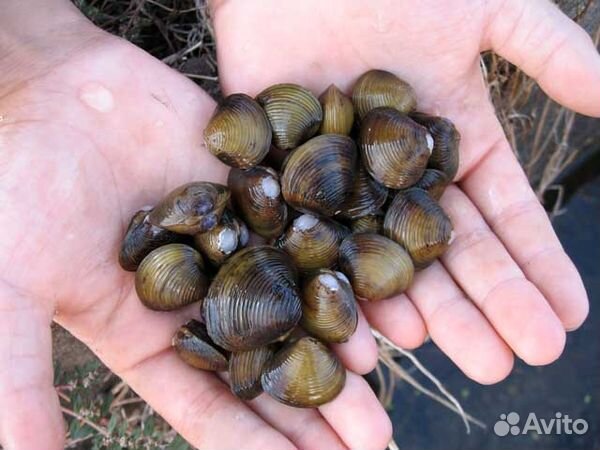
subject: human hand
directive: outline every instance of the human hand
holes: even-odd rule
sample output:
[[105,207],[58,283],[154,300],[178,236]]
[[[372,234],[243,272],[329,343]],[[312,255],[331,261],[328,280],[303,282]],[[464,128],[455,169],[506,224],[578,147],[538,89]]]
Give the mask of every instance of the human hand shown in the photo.
[[576,269],[563,250],[544,211],[513,154],[492,108],[480,69],[480,52],[493,49],[534,77],[551,97],[568,107],[587,115],[600,116],[600,58],[588,35],[547,0],[438,0],[408,1],[309,0],[301,2],[214,0],[212,6],[217,37],[220,79],[226,93],[243,92],[253,95],[276,82],[297,82],[318,94],[332,82],[348,93],[357,77],[370,68],[390,70],[414,86],[421,110],[450,118],[462,133],[460,169],[454,186],[449,188],[440,201],[454,223],[456,239],[440,262],[419,273],[406,295],[376,303],[361,304],[370,324],[403,348],[417,347],[424,339],[426,329],[435,343],[471,378],[482,383],[495,383],[510,374],[515,354],[531,365],[549,364],[561,354],[565,341],[565,330],[577,329],[589,312],[586,293]]

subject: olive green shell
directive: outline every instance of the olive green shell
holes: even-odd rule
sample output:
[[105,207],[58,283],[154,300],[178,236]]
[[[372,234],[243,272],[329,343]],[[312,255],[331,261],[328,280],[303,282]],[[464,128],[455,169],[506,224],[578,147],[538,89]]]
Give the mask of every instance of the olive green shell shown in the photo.
[[204,265],[201,254],[193,248],[183,244],[169,244],[155,249],[146,256],[140,265],[135,275],[135,286],[138,297],[146,307],[156,310],[174,310],[203,299],[208,289],[209,280],[204,273]]
[[357,157],[356,147],[352,139],[345,136],[329,134],[315,137],[293,151],[285,161],[281,181],[282,193],[287,203],[294,208],[303,212],[313,212],[326,216],[332,216],[338,212],[351,191],[353,183]]
[[388,189],[371,177],[363,166],[359,164],[350,195],[343,204],[338,215],[342,218],[347,219],[354,219],[371,214],[379,210],[386,202],[388,193]]
[[195,320],[191,320],[179,328],[173,337],[172,341],[172,345],[180,358],[189,365],[196,368],[209,371],[225,371],[228,367],[227,352],[216,345],[210,338],[207,333],[205,326],[201,323]]
[[262,393],[261,376],[265,366],[272,357],[274,353],[272,346],[264,346],[258,348],[242,352],[235,352],[231,354],[229,361],[229,370],[231,391],[239,398],[250,401]]
[[434,169],[426,169],[422,177],[413,187],[422,189],[428,192],[432,198],[436,201],[440,199],[449,183],[449,180],[444,172]]
[[300,325],[310,334],[326,342],[339,343],[347,341],[356,329],[358,320],[357,304],[350,283],[344,274],[326,269],[321,269],[304,283],[302,290],[302,305],[303,313]]
[[218,223],[229,199],[229,190],[224,186],[216,183],[204,182],[194,182],[180,186],[172,191],[158,203],[148,216],[149,222],[153,225],[164,228],[177,233],[186,234],[194,234],[210,230]]
[[261,379],[263,390],[280,402],[294,407],[318,407],[333,400],[341,391],[345,385],[346,375],[345,369],[335,354],[317,339],[310,337],[304,337],[287,345],[276,354],[267,365]]
[[283,235],[273,244],[277,247],[283,249],[291,258],[293,262],[300,271],[305,273],[316,269],[333,267],[337,261],[340,242],[349,234],[349,230],[340,224],[326,218],[314,216],[310,214],[304,214],[294,220]]
[[459,132],[450,120],[442,117],[433,116],[423,113],[413,113],[410,117],[418,123],[426,127],[433,138],[433,148],[428,164],[430,168],[440,170],[445,173],[449,181],[453,180],[458,172],[459,164],[459,146],[461,137]]
[[232,169],[229,174],[228,181],[228,186],[231,191],[233,202],[238,212],[252,231],[263,237],[269,239],[280,235],[286,226],[288,219],[288,208],[281,194],[281,189],[279,177],[273,169],[260,166],[246,170]]
[[225,98],[216,108],[204,131],[204,141],[206,146],[212,154],[229,166],[243,169],[252,167],[261,162],[268,152],[271,144],[272,134],[271,126],[265,113],[259,104],[252,98],[244,94],[232,94]]
[[362,75],[355,84],[352,94],[352,101],[358,115],[361,119],[371,110],[378,107],[388,107],[393,108],[403,113],[407,113],[416,109],[417,104],[416,95],[413,89],[410,85],[393,74],[389,72],[381,70],[370,70]]
[[323,118],[319,132],[321,134],[334,134],[349,135],[354,121],[354,108],[350,99],[345,95],[332,83],[319,97],[323,112]]
[[384,221],[384,235],[392,239],[404,247],[409,253],[417,269],[425,268],[445,252],[451,239],[452,227],[450,220],[443,210],[427,192],[421,189],[416,188],[398,192],[387,211]]
[[206,232],[194,235],[194,243],[196,247],[209,261],[214,266],[218,267],[236,251],[241,248],[245,247],[248,243],[249,237],[249,232],[244,222],[235,216],[231,211],[226,209],[222,216],[218,225]]
[[349,277],[355,295],[363,299],[374,301],[388,298],[401,293],[408,288],[413,279],[414,269],[410,256],[400,245],[385,237],[375,234],[364,233],[351,235],[343,241],[340,247],[340,256],[339,261],[340,269]]
[[361,124],[359,143],[363,163],[368,172],[379,182],[392,189],[404,189],[416,183],[422,176],[426,167],[430,153],[427,137],[427,130],[406,116],[391,108],[377,108],[368,113]]
[[294,327],[301,319],[301,302],[297,284],[297,274],[287,255],[283,251],[267,246],[245,248],[228,259],[218,272],[211,285],[203,304],[203,316],[206,322],[209,335],[220,346],[230,351],[241,351],[260,347],[274,341]]
[[293,149],[317,133],[323,117],[323,111],[317,98],[308,90],[297,84],[275,84],[261,92],[256,98],[267,114],[273,133],[273,142],[278,148],[286,150]]
[[382,213],[375,213],[352,220],[351,225],[351,229],[352,233],[369,233],[382,234],[383,230],[383,219],[384,217]]
[[153,250],[164,245],[180,241],[182,237],[175,233],[153,225],[148,220],[149,208],[135,213],[130,222],[121,244],[119,255],[119,263],[124,270],[131,271],[135,271],[145,256]]

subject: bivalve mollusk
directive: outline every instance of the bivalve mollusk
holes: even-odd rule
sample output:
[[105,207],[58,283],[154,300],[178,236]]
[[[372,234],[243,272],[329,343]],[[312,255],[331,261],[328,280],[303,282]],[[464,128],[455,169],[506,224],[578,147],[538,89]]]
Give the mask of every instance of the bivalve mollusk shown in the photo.
[[322,106],[323,112],[323,118],[319,132],[321,134],[334,134],[349,135],[354,121],[354,108],[350,99],[345,95],[333,83],[320,95],[319,100]]
[[194,243],[196,247],[208,260],[212,265],[218,267],[237,250],[246,246],[249,240],[249,232],[244,222],[238,218],[229,210],[225,210],[218,225],[206,232],[194,235]]
[[382,70],[370,70],[359,77],[355,84],[352,94],[352,100],[357,113],[361,119],[370,111],[378,107],[388,107],[393,108],[403,113],[408,113],[415,110],[417,104],[416,95],[413,89],[409,84],[390,72]]
[[262,393],[261,376],[267,363],[269,362],[273,355],[274,351],[272,346],[265,346],[241,352],[233,352],[230,357],[229,362],[230,388],[232,392],[239,398],[250,401]]
[[179,328],[173,337],[172,341],[172,345],[179,357],[189,365],[196,368],[209,371],[224,371],[228,369],[228,365],[227,352],[215,344],[208,335],[205,326],[201,323],[195,320],[191,320]]

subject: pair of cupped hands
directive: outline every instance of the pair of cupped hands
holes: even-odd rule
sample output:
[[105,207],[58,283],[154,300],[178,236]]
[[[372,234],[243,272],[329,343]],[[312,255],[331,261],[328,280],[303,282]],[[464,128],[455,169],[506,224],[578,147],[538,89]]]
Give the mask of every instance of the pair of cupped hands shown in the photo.
[[509,375],[516,355],[532,366],[552,363],[563,351],[566,331],[578,328],[588,313],[587,297],[579,275],[563,249],[506,140],[488,97],[480,68],[480,52],[493,49],[536,79],[547,93],[562,104],[584,114],[600,116],[600,59],[590,37],[547,0],[396,0],[215,1],[211,6],[217,38],[220,82],[225,93],[242,92],[252,95],[277,82],[296,82],[319,94],[332,82],[347,92],[359,75],[370,68],[388,69],[415,86],[420,110],[449,117],[462,133],[460,174],[440,201],[453,221],[456,237],[445,257],[420,274],[406,294],[381,302],[363,303],[358,330],[349,342],[334,348],[349,370],[346,387],[338,398],[317,410],[290,409],[264,396],[248,403],[239,402],[216,375],[187,367],[169,348],[175,328],[198,314],[197,304],[178,312],[163,313],[146,310],[136,297],[132,276],[117,265],[118,246],[130,215],[144,205],[151,205],[176,186],[194,180],[224,181],[228,170],[203,147],[202,131],[216,104],[192,82],[135,47],[94,27],[66,0],[5,0],[0,17],[0,441],[6,450],[63,448],[64,430],[58,400],[53,387],[50,323],[55,320],[84,342],[193,445],[205,449],[384,448],[392,435],[391,423],[361,375],[375,368],[378,353],[369,325],[403,348],[417,348],[428,335],[468,377],[481,383],[495,383]]

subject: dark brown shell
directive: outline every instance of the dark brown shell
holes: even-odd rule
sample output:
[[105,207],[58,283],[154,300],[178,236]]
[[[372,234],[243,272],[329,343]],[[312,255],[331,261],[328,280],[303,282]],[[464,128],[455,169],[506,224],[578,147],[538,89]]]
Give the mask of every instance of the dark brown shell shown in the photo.
[[384,234],[404,247],[409,253],[417,269],[421,269],[426,267],[447,250],[452,232],[452,225],[448,217],[443,210],[431,197],[427,192],[421,189],[414,188],[403,191],[397,193],[386,214],[384,221]]
[[156,310],[174,310],[195,302],[201,301],[207,292],[209,281],[204,272],[204,265],[201,254],[193,248],[183,244],[169,244],[155,249],[146,256],[138,268],[135,277],[135,286],[138,297],[146,307]]
[[323,117],[321,105],[315,96],[305,88],[295,84],[284,83],[271,86],[260,93],[256,98],[266,113],[273,131],[273,141],[276,146],[285,150],[293,149],[317,133]]
[[232,94],[225,98],[216,108],[204,131],[204,142],[209,151],[223,162],[229,166],[243,169],[255,166],[267,155],[271,144],[272,132],[267,116],[259,104],[246,94]]
[[175,233],[153,225],[146,219],[151,209],[142,209],[134,214],[131,220],[122,242],[119,254],[119,263],[124,270],[131,271],[135,271],[145,256],[158,247],[171,243],[179,242],[182,238]]
[[354,121],[354,108],[350,99],[345,95],[332,83],[319,97],[323,112],[323,118],[319,132],[321,134],[334,134],[349,135]]
[[440,199],[449,183],[449,180],[444,172],[434,169],[426,169],[422,177],[413,187],[422,189],[428,192],[432,198],[436,201]]
[[191,366],[199,369],[211,371],[226,371],[228,367],[227,352],[216,345],[210,338],[207,333],[205,326],[201,323],[195,320],[191,320],[179,328],[173,337],[172,344],[176,352],[181,359]]
[[218,223],[229,199],[229,190],[224,186],[216,183],[204,182],[192,182],[179,187],[174,190],[158,203],[148,216],[149,223],[180,234],[194,234],[210,230]]
[[384,217],[382,213],[377,213],[361,217],[356,219],[351,222],[351,229],[352,233],[369,233],[382,234],[383,230],[383,219]]
[[293,151],[285,162],[281,179],[282,193],[287,203],[294,208],[303,212],[314,212],[326,216],[332,216],[337,213],[351,191],[356,167],[357,152],[354,142],[346,136],[329,134],[315,137]]
[[415,93],[413,89],[410,85],[393,74],[389,72],[381,70],[370,70],[362,75],[357,81],[353,89],[352,96],[352,101],[358,115],[361,119],[371,110],[378,107],[388,107],[393,108],[403,113],[407,113],[416,109],[417,102]]
[[354,219],[374,213],[384,205],[387,199],[388,189],[371,177],[363,166],[360,163],[350,195],[341,207],[340,217],[346,219]]
[[250,401],[262,393],[261,376],[265,366],[274,354],[272,346],[265,346],[242,352],[235,352],[231,354],[229,361],[229,370],[231,391],[239,398]]
[[335,354],[322,343],[313,337],[304,337],[287,345],[276,354],[267,365],[261,379],[263,390],[280,402],[294,407],[317,407],[333,400],[341,391],[345,385],[346,375],[345,369]]
[[260,166],[246,170],[232,169],[229,174],[228,181],[228,186],[231,191],[233,202],[238,212],[250,228],[252,230],[261,236],[269,239],[280,235],[287,224],[288,218],[288,209],[281,194],[281,189],[279,177],[273,169]]
[[409,286],[413,279],[414,269],[410,256],[400,245],[385,237],[375,234],[364,233],[350,236],[343,241],[340,247],[340,255],[339,262],[341,270],[349,277],[355,295],[366,300],[379,300],[388,298],[401,293]]
[[248,244],[249,236],[249,232],[244,222],[238,218],[229,210],[225,210],[218,225],[207,232],[201,233],[194,235],[194,243],[196,247],[209,261],[214,266],[219,266],[237,250],[244,247]]
[[391,108],[377,108],[368,113],[361,124],[359,143],[363,163],[368,172],[379,182],[392,189],[404,189],[416,183],[424,173],[430,153],[427,130],[406,116]]
[[433,138],[433,149],[428,163],[429,167],[435,169],[443,171],[451,182],[456,176],[459,166],[459,154],[460,134],[452,122],[446,118],[434,116],[422,113],[413,113],[410,117],[418,123],[426,127]]
[[350,232],[345,227],[333,221],[308,214],[304,214],[293,221],[284,234],[275,242],[275,246],[284,250],[291,258],[293,262],[300,271],[307,272],[317,269],[332,267],[337,263],[339,244]]
[[321,269],[304,283],[302,291],[302,305],[303,313],[301,321],[302,327],[312,335],[326,342],[338,343],[347,341],[356,329],[358,320],[357,304],[349,280],[341,273],[325,269]]
[[213,280],[203,304],[203,316],[206,322],[209,335],[220,346],[231,351],[241,351],[259,347],[274,341],[294,327],[301,319],[301,302],[297,285],[297,274],[287,255],[283,251],[267,246],[245,248],[227,260]]

